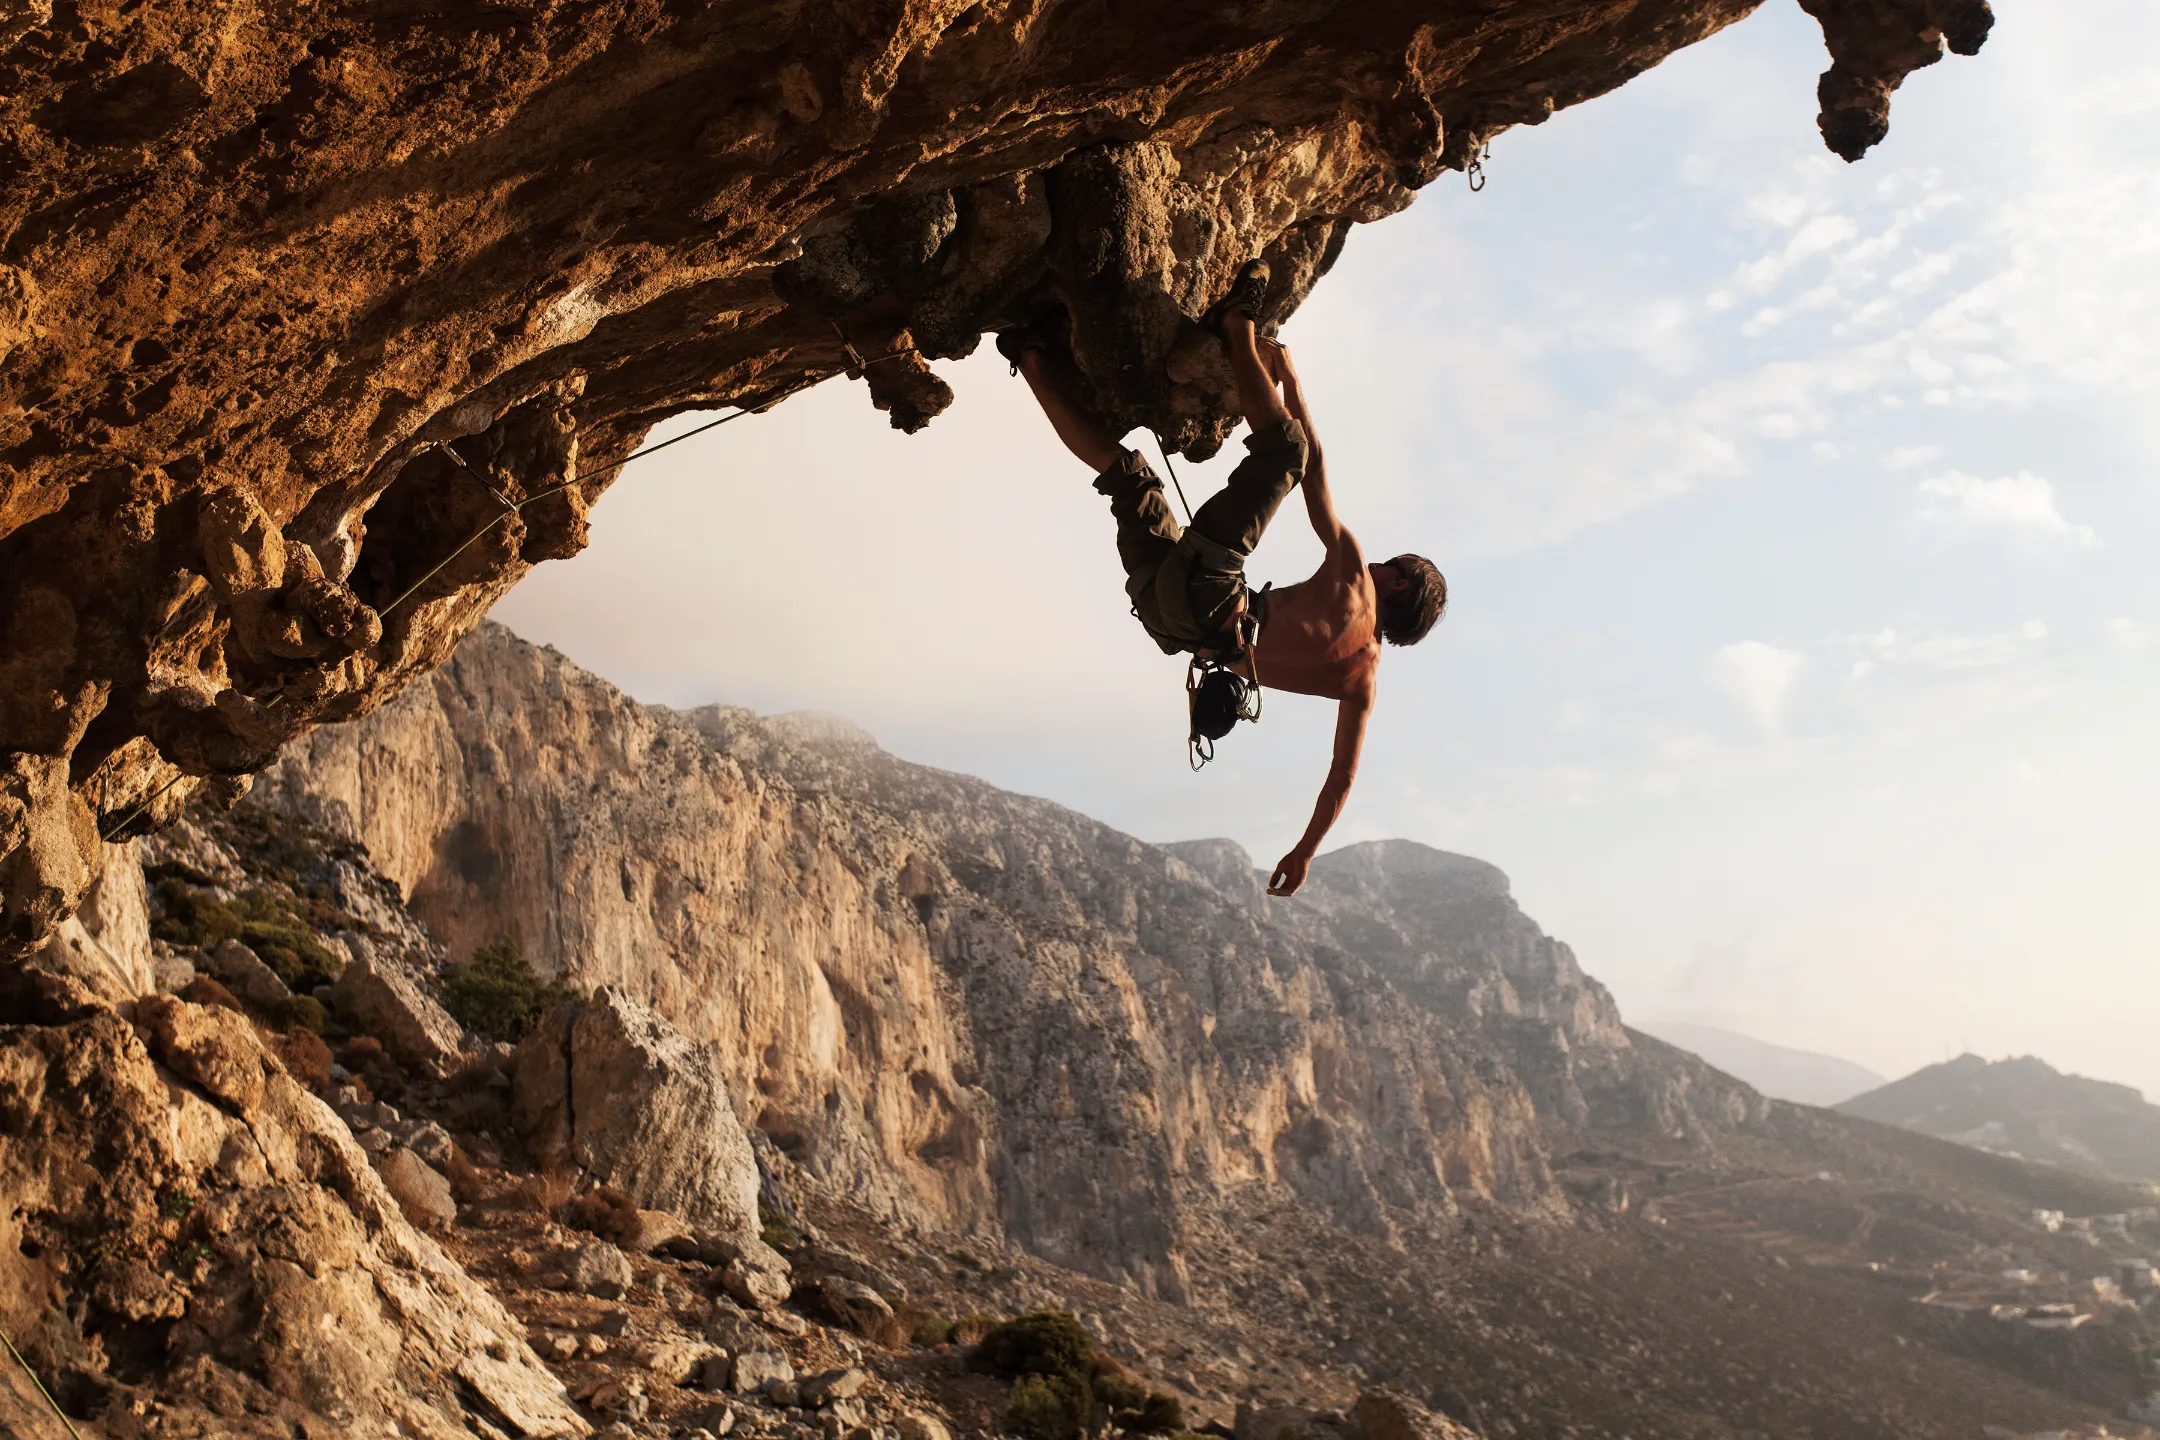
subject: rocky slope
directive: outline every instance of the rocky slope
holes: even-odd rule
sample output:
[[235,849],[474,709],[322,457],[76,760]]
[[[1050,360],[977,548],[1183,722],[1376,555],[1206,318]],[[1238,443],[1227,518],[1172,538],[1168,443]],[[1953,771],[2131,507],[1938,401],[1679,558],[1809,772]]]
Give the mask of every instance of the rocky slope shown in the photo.
[[1836,1107],[1843,1112],[1964,1143],[2115,1179],[2147,1182],[2160,1181],[2160,1110],[2133,1087],[2062,1073],[2033,1056],[1990,1062],[1968,1053],[1852,1098]]
[[[1246,257],[1271,258],[1280,308],[1292,308],[1337,255],[1351,227],[1396,212],[1437,175],[1472,164],[1491,135],[1601,94],[1750,11],[1759,0],[1512,0],[1476,5],[1290,0],[1255,8],[1072,0],[896,0],[885,5],[662,4],[652,0],[519,0],[468,11],[346,0],[307,6],[16,0],[0,12],[0,947],[24,954],[75,908],[98,868],[97,839],[161,824],[204,789],[227,799],[296,732],[366,712],[433,667],[529,566],[582,548],[589,508],[650,424],[689,407],[763,406],[851,368],[902,429],[919,427],[951,398],[930,362],[969,353],[985,330],[1051,311],[1067,315],[1073,382],[1119,428],[1145,424],[1194,456],[1225,438],[1225,371],[1191,322]],[[1884,134],[1891,93],[1911,70],[1981,44],[1991,19],[1985,0],[1809,0],[1834,61],[1819,90],[1824,140],[1851,159]]]
[[[1076,1315],[1092,1371],[1058,1370],[1065,1391],[1239,1440],[1444,1440],[1645,1435],[1923,1440],[2097,1426],[2160,1388],[2141,1292],[2090,1285],[2160,1243],[2160,1217],[2126,1188],[1760,1097],[1619,1021],[1608,996],[1515,906],[1492,866],[1398,842],[1336,851],[1294,903],[1266,900],[1246,857],[1222,841],[1149,848],[1045,802],[892,759],[842,721],[643,708],[554,655],[484,626],[448,666],[361,724],[311,736],[244,803],[107,852],[95,899],[0,995],[0,1211],[22,1265],[0,1270],[0,1322],[87,1435],[607,1435],[610,1440],[944,1440],[948,1433],[1068,1434],[982,1342],[996,1319],[1046,1307]],[[0,1424],[42,1434],[36,1396],[17,1372],[0,1385]],[[510,957],[507,936],[573,983],[553,990]]]
[[1354,847],[1322,859],[1299,902],[1267,901],[1247,857],[1226,842],[1151,848],[1058,806],[894,759],[841,721],[643,707],[561,658],[483,625],[440,672],[365,721],[308,736],[264,776],[252,802],[361,842],[455,955],[509,937],[574,986],[612,985],[649,1000],[684,1032],[722,1045],[748,1114],[813,1176],[904,1228],[1006,1236],[1035,1254],[1176,1299],[1188,1294],[1186,1196],[1255,1183],[1286,1186],[1336,1222],[1382,1236],[1478,1197],[1530,1214],[1559,1208],[1543,1126],[1605,1126],[1701,1137],[1761,1118],[1753,1093],[1624,1029],[1609,996],[1519,910],[1493,867],[1403,842]]

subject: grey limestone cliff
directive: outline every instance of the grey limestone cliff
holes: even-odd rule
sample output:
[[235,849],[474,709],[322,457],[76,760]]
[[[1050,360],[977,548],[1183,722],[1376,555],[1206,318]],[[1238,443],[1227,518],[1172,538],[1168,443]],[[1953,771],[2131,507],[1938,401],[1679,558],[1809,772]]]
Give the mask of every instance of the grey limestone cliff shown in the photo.
[[1696,1139],[1760,1117],[1760,1097],[1623,1028],[1609,995],[1515,905],[1497,869],[1402,841],[1355,847],[1323,858],[1298,901],[1267,901],[1244,854],[1225,840],[1152,847],[1051,803],[896,759],[847,724],[713,707],[682,714],[640,705],[560,657],[489,625],[446,666],[372,718],[302,739],[252,799],[361,840],[453,955],[514,935],[551,971],[634,995],[722,1054],[744,1116],[812,1174],[904,1229],[1002,1236],[1058,1262],[1183,1296],[1185,1220],[1194,1201],[1246,1186],[1283,1186],[1337,1223],[1375,1234],[1473,1202],[1556,1216],[1566,1207],[1547,1160],[1556,1133],[1584,1125],[1622,1125]]

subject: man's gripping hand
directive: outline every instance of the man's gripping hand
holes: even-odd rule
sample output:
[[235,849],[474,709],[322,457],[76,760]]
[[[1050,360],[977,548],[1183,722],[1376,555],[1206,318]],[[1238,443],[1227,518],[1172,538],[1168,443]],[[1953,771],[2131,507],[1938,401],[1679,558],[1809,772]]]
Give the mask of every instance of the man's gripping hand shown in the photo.
[[1311,856],[1301,849],[1291,851],[1280,861],[1269,882],[1268,891],[1270,895],[1285,897],[1295,894],[1307,877]]

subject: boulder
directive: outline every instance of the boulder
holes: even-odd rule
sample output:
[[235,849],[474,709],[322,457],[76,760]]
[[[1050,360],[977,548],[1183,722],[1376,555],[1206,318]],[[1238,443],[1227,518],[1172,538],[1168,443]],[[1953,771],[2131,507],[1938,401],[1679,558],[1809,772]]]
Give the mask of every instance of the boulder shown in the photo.
[[695,1258],[696,1248],[690,1229],[680,1218],[667,1211],[638,1209],[630,1233],[623,1240],[625,1247],[636,1253],[651,1254],[665,1249],[672,1253],[687,1245],[688,1255],[680,1258]]
[[732,1236],[744,1244],[756,1235],[759,1174],[748,1140],[727,1093],[718,1046],[691,1042],[646,1006],[613,988],[602,988],[586,1006],[556,1008],[517,1049],[514,1067],[513,1118],[530,1151],[541,1156],[562,1154],[600,1181],[629,1195],[640,1207],[666,1211],[700,1231]]
[[897,1428],[901,1440],[952,1440],[952,1434],[948,1426],[938,1417],[923,1412],[910,1410],[904,1412],[898,1417]]
[[409,1148],[400,1147],[388,1152],[376,1165],[378,1174],[408,1220],[421,1229],[443,1229],[456,1223],[456,1205],[448,1180]]
[[784,1273],[758,1265],[749,1257],[740,1257],[727,1265],[722,1274],[721,1286],[729,1296],[746,1307],[758,1310],[773,1310],[785,1302],[791,1294],[791,1286]]
[[137,1002],[136,1023],[147,1035],[158,1058],[182,1079],[196,1085],[223,1104],[244,1116],[254,1113],[265,1094],[266,1076],[276,1064],[267,1055],[247,1018],[221,1006],[201,1006],[160,994],[143,995]]
[[1447,1417],[1432,1412],[1416,1401],[1391,1390],[1372,1390],[1361,1394],[1350,1415],[1361,1440],[1480,1440],[1476,1433]]
[[823,1310],[832,1321],[860,1334],[868,1335],[883,1321],[890,1320],[894,1313],[891,1305],[873,1288],[859,1281],[840,1275],[827,1275],[818,1282],[817,1296]]
[[291,991],[282,978],[249,947],[236,939],[228,939],[205,955],[205,969],[245,1003],[261,1008],[269,1008],[290,997]]
[[152,962],[154,986],[158,991],[170,994],[183,990],[196,979],[196,971],[192,960],[178,952],[164,942],[156,940],[153,944]]
[[786,1355],[773,1350],[754,1350],[735,1355],[730,1374],[729,1387],[734,1393],[745,1394],[760,1390],[776,1382],[793,1382],[795,1374],[793,1365]]
[[33,962],[45,970],[73,976],[108,1003],[121,1003],[158,988],[144,876],[134,843],[101,846],[97,869],[76,913],[57,925]]
[[330,991],[330,1005],[355,1031],[375,1037],[391,1055],[405,1064],[433,1074],[444,1074],[460,1057],[463,1029],[426,991],[417,976],[397,961],[371,953],[358,956],[340,973]]
[[952,1440],[951,1430],[940,1418],[924,1412],[911,1410],[902,1412],[897,1421],[897,1428],[901,1440]]
[[[89,1395],[132,1394],[152,1417],[144,1421],[117,1404],[83,1432],[213,1436],[425,1436],[432,1440],[588,1435],[590,1428],[525,1341],[522,1326],[436,1242],[414,1227],[337,1116],[284,1071],[243,1016],[155,994],[136,998],[133,1026],[74,981],[36,974],[9,981],[0,969],[0,1111],[0,1214],[36,1221],[49,1288],[35,1328],[13,1329],[17,1342],[71,1358],[60,1372]],[[155,1364],[105,1360],[117,1323],[166,1337]],[[0,1401],[0,1434],[61,1434],[49,1414],[34,1419]],[[192,1200],[177,1219],[171,1197]]]
[[619,1248],[605,1241],[595,1241],[580,1246],[568,1256],[562,1268],[573,1288],[600,1299],[619,1299],[631,1286],[634,1276],[630,1263]]
[[860,1395],[871,1379],[868,1372],[858,1367],[848,1367],[822,1373],[801,1381],[799,1389],[801,1404],[814,1408],[835,1400],[851,1400]]

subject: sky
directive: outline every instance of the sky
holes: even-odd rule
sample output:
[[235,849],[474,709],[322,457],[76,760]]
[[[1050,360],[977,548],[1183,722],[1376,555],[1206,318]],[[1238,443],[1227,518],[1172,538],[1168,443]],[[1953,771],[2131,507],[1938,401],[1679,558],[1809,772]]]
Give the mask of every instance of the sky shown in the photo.
[[[1893,1077],[1961,1052],[2023,1055],[2160,1093],[2160,568],[2160,8],[2135,0],[2002,0],[1987,49],[1914,74],[1895,98],[1890,139],[1855,167],[1825,152],[1813,125],[1821,35],[1789,0],[1753,16],[1605,98],[1496,139],[1481,194],[1444,175],[1404,214],[1356,231],[1335,271],[1287,326],[1343,515],[1370,553],[1421,550],[1449,574],[1451,613],[1421,647],[1387,653],[1362,775],[1328,846],[1398,835],[1499,864],[1522,905],[1639,1019],[1695,1021],[1849,1058]],[[1181,665],[1156,653],[1125,609],[1107,509],[990,348],[942,368],[959,400],[924,433],[902,437],[844,380],[633,465],[597,507],[590,550],[533,572],[495,614],[647,701],[837,711],[899,755],[1054,799],[1153,842],[1228,834],[1268,866],[1296,840],[1326,769],[1332,706],[1281,694],[1197,776],[1184,761]],[[1253,558],[1256,579],[1301,579],[1320,551],[1292,505]],[[1180,468],[1196,500],[1228,466]]]

